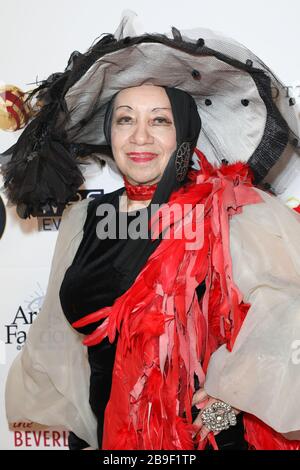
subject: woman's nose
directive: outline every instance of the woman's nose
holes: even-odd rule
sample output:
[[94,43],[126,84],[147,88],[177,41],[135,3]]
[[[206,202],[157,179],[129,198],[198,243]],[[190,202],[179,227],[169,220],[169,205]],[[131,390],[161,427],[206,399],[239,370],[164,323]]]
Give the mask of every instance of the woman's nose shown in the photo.
[[147,143],[152,143],[153,141],[153,137],[151,134],[150,130],[147,125],[148,124],[142,123],[138,123],[135,127],[131,135],[131,142],[136,143],[140,145]]

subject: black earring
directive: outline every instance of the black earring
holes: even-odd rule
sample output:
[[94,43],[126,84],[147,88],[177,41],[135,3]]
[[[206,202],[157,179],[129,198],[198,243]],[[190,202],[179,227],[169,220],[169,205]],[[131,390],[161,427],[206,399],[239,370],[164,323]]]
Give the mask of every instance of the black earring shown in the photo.
[[178,182],[182,182],[184,180],[188,170],[189,166],[190,159],[191,153],[191,144],[188,142],[183,142],[178,149],[176,155],[175,160],[175,164],[176,178]]

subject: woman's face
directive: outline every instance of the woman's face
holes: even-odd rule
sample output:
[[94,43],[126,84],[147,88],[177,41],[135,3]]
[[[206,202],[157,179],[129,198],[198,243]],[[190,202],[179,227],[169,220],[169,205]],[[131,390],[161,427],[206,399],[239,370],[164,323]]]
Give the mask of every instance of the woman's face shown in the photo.
[[111,145],[115,161],[122,174],[126,176],[130,184],[154,184],[160,180],[172,154],[176,149],[176,131],[173,116],[169,99],[165,91],[162,87],[147,84],[141,86],[124,89],[117,94],[114,104],[111,133]]

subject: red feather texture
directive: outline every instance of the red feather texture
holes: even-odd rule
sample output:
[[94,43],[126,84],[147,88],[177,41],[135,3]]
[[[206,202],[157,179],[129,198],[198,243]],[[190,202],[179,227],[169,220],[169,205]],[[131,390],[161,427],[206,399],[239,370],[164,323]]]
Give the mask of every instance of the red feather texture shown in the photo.
[[245,431],[246,429],[245,438],[250,443],[252,450],[300,450],[300,440],[288,440],[268,426],[260,421],[259,419],[252,415],[245,414],[244,419]]
[[[182,223],[188,230],[182,230],[182,237],[163,238],[159,246],[151,256],[131,287],[109,307],[91,314],[76,322],[77,326],[89,324],[101,318],[106,320],[94,332],[85,338],[84,343],[89,346],[99,343],[107,335],[111,342],[119,331],[113,374],[111,393],[105,412],[104,435],[102,445],[103,449],[153,449],[174,450],[203,449],[207,441],[193,441],[194,429],[191,412],[195,374],[203,387],[207,367],[211,354],[223,343],[230,351],[249,308],[243,301],[243,297],[232,279],[232,268],[229,247],[229,220],[247,204],[262,202],[252,185],[249,167],[241,163],[215,168],[209,164],[202,153],[196,149],[201,165],[201,171],[191,170],[188,183],[173,194],[159,216],[155,215],[151,221],[154,239],[158,233],[168,231],[174,236]],[[204,233],[203,242],[198,247],[186,249],[191,241],[186,234],[192,233],[195,228]],[[249,425],[247,437],[252,446],[261,448],[248,421],[244,424]],[[206,284],[206,290],[200,305],[195,290],[204,280]],[[270,440],[270,430],[257,420],[256,425],[260,433]],[[178,208],[183,209],[185,204],[191,204],[188,216],[180,219]],[[175,215],[171,224],[166,215],[173,207]],[[199,214],[197,210],[200,204],[204,210]],[[210,437],[211,444],[216,448],[215,440]]]

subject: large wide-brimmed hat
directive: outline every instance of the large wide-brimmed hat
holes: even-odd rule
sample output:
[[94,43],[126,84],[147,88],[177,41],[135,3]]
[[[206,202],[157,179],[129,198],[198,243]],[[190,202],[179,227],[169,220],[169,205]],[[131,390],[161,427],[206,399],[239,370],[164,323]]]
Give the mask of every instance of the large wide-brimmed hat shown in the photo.
[[44,206],[68,203],[84,180],[79,166],[86,156],[111,154],[104,135],[103,124],[108,103],[117,92],[128,87],[138,86],[145,83],[178,88],[187,92],[195,99],[202,122],[202,127],[197,146],[212,163],[219,164],[224,160],[231,162],[238,161],[249,162],[257,180],[261,182],[289,145],[299,152],[298,125],[295,109],[295,100],[287,95],[285,86],[257,56],[239,43],[212,31],[199,28],[188,31],[180,31],[174,27],[169,34],[135,34],[132,30],[132,16],[123,18],[115,34],[105,34],[84,53],[73,51],[64,72],[52,74],[30,93],[29,100],[37,98],[43,102],[43,106],[36,116],[28,123],[15,145],[1,155],[5,189],[8,199],[18,206],[18,212],[21,217],[36,215]]

